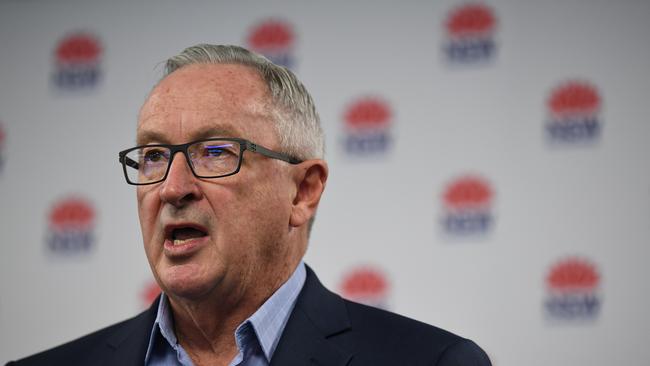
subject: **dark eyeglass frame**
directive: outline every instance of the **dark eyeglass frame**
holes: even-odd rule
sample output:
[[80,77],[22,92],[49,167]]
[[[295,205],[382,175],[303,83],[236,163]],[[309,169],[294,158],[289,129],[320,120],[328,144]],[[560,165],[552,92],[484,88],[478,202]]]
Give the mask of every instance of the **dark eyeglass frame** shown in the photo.
[[[128,184],[135,185],[146,185],[155,184],[164,181],[167,176],[174,158],[177,152],[181,152],[185,157],[194,176],[198,178],[219,178],[234,175],[240,171],[243,159],[244,151],[250,151],[274,159],[285,161],[291,164],[299,164],[304,161],[286,154],[271,150],[245,139],[239,138],[224,138],[216,137],[213,138],[197,140],[182,144],[175,145],[171,144],[155,144],[141,145],[121,151],[119,153],[119,161],[122,165],[125,178]],[[199,175],[195,172],[193,164],[188,152],[189,146],[202,142],[209,141],[227,141],[239,143],[240,151],[236,169],[231,173],[213,176],[211,175],[207,176]],[[139,163],[127,157],[127,154],[135,150],[141,149],[147,147],[163,147],[170,150],[170,156],[165,173],[160,179],[144,183],[138,183],[130,181],[126,166],[139,170]]]

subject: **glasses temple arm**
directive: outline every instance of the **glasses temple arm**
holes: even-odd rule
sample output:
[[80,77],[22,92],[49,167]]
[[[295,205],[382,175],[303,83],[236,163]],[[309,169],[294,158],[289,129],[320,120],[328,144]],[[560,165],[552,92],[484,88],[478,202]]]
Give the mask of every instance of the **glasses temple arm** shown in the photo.
[[285,161],[292,164],[299,164],[303,162],[303,161],[282,153],[276,152],[268,149],[256,144],[246,141],[246,148],[254,152],[259,153],[268,157],[276,159]]
[[124,163],[124,164],[137,170],[139,169],[139,163],[131,159],[125,155],[120,155],[119,158],[120,162]]

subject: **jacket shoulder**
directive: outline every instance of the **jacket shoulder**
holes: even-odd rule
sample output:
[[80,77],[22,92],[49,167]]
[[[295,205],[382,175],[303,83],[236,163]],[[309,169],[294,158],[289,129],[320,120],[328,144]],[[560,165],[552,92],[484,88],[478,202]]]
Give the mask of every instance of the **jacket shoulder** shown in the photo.
[[489,358],[481,348],[472,341],[440,328],[400,315],[380,309],[345,300],[351,325],[350,337],[355,339],[349,340],[356,345],[357,351],[354,360],[362,365],[376,360],[378,364],[423,365],[475,365],[479,366],[490,365]]
[[[109,326],[53,348],[38,353],[16,361],[8,363],[7,366],[29,366],[52,365],[98,365],[110,355],[120,343],[134,331],[134,328],[138,328],[142,327],[143,322],[148,322],[151,315],[152,308],[131,318]],[[142,329],[139,331],[150,332],[150,328],[147,330]],[[144,362],[144,355],[142,359]]]

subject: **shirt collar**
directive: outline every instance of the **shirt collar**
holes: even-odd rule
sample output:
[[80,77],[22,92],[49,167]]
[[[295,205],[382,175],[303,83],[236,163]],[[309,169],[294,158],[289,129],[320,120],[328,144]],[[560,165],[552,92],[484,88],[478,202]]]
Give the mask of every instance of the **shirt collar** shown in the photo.
[[[256,312],[243,323],[250,322],[255,332],[258,340],[269,363],[276,348],[280,338],[295,304],[297,298],[305,282],[306,274],[304,263],[301,262],[292,275]],[[237,328],[236,333],[240,331],[243,324]]]
[[[158,307],[156,318],[153,325],[145,358],[145,365],[148,365],[150,358],[152,358],[155,351],[160,352],[166,352],[167,347],[171,347],[175,351],[174,354],[178,353],[181,347],[176,338],[173,325],[173,321],[171,315],[171,308],[168,302],[169,301],[164,292],[161,295]],[[166,342],[164,345],[164,349],[161,349],[160,342]]]
[[[240,353],[245,352],[242,348],[248,346],[239,340],[250,339],[246,335],[248,328],[252,327],[258,342],[261,347],[269,363],[279,341],[306,278],[305,264],[301,261],[289,279],[253,314],[238,326],[235,332],[235,336]],[[161,335],[165,339],[167,344],[177,351],[181,347],[175,335],[173,321],[171,315],[171,309],[166,295],[162,292],[156,318],[154,322],[145,359],[145,364],[151,356],[157,337]]]

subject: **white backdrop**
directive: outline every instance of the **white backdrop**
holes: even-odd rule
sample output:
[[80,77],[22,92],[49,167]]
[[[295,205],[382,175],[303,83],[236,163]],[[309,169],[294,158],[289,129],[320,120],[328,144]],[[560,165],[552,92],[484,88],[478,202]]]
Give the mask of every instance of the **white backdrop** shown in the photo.
[[[491,1],[482,5],[453,1],[258,2],[188,1],[86,1],[2,0],[0,4],[0,172],[3,244],[0,259],[0,362],[23,357],[133,315],[145,308],[152,279],[142,247],[133,188],[124,182],[116,152],[133,145],[137,111],[162,71],[161,62],[188,46],[201,42],[252,45],[278,60],[289,62],[315,98],[326,131],[331,175],[305,259],[332,290],[445,328],[477,341],[498,365],[646,365],[650,356],[649,278],[650,157],[650,47],[650,1]],[[563,133],[554,137],[547,131],[549,122]]]

